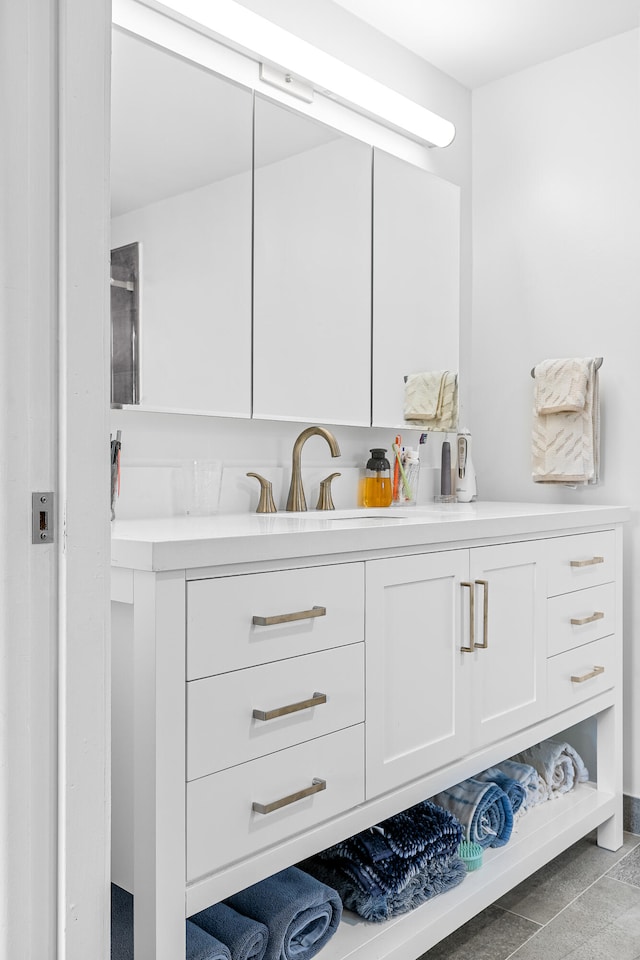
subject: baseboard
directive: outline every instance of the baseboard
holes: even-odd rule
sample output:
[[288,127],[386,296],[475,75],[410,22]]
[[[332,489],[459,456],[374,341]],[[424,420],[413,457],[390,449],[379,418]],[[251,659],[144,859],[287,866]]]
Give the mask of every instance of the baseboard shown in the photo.
[[623,827],[625,831],[633,834],[640,835],[640,798],[624,795],[623,800]]

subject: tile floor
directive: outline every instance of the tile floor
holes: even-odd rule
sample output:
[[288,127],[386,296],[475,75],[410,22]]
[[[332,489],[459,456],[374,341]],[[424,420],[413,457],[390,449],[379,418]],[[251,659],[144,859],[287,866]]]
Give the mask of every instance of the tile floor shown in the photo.
[[418,960],[560,960],[640,960],[640,836],[625,832],[623,847],[615,853],[596,847],[595,833],[581,840],[423,955]]

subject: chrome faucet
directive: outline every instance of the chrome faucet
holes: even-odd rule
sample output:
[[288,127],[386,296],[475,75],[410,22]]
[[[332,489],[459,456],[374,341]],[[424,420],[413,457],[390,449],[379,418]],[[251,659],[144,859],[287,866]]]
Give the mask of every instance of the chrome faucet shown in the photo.
[[341,456],[337,441],[331,432],[323,427],[311,426],[302,431],[294,443],[292,458],[292,469],[291,482],[285,511],[306,511],[307,507],[303,488],[301,472],[301,458],[302,448],[308,438],[315,435],[323,437],[329,445],[332,458]]

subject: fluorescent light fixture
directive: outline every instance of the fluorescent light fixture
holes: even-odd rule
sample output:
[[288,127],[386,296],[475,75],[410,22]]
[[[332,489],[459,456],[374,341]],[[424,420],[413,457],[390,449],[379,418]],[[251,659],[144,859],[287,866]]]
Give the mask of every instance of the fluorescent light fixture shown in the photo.
[[449,145],[456,134],[452,123],[249,10],[234,0],[173,0],[169,3],[160,3],[155,0],[142,0],[146,5],[192,25],[224,44],[260,62],[285,72],[289,76],[313,87],[315,91],[331,98],[423,144],[440,147]]

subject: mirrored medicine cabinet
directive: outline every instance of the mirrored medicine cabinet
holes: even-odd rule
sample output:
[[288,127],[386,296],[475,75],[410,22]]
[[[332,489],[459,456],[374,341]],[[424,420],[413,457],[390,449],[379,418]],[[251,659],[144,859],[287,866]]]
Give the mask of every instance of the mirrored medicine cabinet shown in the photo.
[[458,369],[459,187],[239,85],[142,38],[114,29],[112,71],[112,304],[112,403],[149,410],[360,425],[401,426],[404,375],[422,370]]

